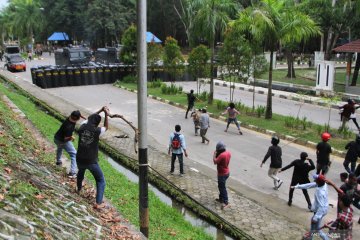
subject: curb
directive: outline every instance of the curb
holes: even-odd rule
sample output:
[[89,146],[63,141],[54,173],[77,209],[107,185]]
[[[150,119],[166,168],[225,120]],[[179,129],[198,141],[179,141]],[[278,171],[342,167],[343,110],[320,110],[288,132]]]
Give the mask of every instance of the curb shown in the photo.
[[[278,137],[281,139],[314,149],[316,149],[317,143],[312,142],[307,140],[301,139],[288,135],[278,134]],[[247,129],[262,133],[268,135],[272,136],[272,135],[276,134],[276,132],[268,129],[261,128],[257,126],[249,124],[243,123],[242,122],[241,126]],[[177,103],[158,97],[152,95],[148,95],[148,97],[158,101],[170,104],[170,105],[178,107],[183,109],[187,109],[187,106]],[[345,157],[346,152],[338,150],[334,148],[332,148],[332,154],[337,156],[340,157]],[[224,121],[226,121],[226,117],[222,116],[218,116],[213,113],[209,112],[208,113],[211,118],[212,118]],[[135,92],[136,90],[131,89],[121,86],[120,87],[120,88],[131,92]]]

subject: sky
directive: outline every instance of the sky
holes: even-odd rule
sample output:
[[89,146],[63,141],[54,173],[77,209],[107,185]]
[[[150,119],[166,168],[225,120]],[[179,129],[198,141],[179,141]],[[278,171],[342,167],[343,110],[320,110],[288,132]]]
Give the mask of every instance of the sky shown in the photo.
[[7,0],[0,0],[0,9],[1,9],[5,6],[7,5]]

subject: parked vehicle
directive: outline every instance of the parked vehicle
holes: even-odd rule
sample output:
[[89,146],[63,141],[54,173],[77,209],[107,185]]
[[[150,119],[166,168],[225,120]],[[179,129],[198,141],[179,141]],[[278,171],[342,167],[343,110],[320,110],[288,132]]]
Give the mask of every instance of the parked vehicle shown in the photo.
[[76,65],[80,65],[89,63],[91,58],[91,52],[88,48],[82,47],[67,47],[65,48],[56,50],[55,53],[55,64],[58,65],[67,66]]
[[6,62],[5,67],[6,67],[8,71],[26,71],[26,65],[25,61],[21,56],[20,54],[9,54],[7,55],[6,56]]

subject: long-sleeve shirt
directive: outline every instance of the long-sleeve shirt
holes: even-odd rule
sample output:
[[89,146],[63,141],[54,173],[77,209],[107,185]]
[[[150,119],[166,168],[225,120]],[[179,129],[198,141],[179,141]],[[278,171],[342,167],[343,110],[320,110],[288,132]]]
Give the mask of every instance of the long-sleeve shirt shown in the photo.
[[315,169],[315,166],[312,160],[309,159],[309,161],[310,165],[305,162],[305,160],[302,160],[298,159],[296,160],[295,160],[288,165],[282,168],[281,171],[284,171],[292,167],[294,167],[293,175],[292,177],[292,181],[303,181],[307,180],[307,182],[309,182],[308,178],[308,174],[310,171]]
[[172,133],[170,134],[169,147],[172,152],[172,153],[177,154],[182,154],[184,149],[185,151],[186,149],[186,145],[185,138],[183,134],[178,133],[176,134],[179,134],[180,144],[181,142],[181,147],[177,149],[173,149],[172,146],[172,140],[174,136],[174,133]]
[[270,169],[271,168],[281,168],[282,166],[282,151],[280,147],[274,145],[269,147],[268,151],[263,160],[262,163],[265,163],[268,158],[271,157]]
[[312,182],[312,183],[303,184],[294,186],[297,189],[305,189],[316,188],[316,190],[314,196],[314,201],[311,210],[316,213],[315,214],[313,218],[314,221],[318,221],[326,215],[328,210],[328,204],[329,206],[328,199],[328,188],[326,182],[323,186],[319,187],[317,186],[316,182]]

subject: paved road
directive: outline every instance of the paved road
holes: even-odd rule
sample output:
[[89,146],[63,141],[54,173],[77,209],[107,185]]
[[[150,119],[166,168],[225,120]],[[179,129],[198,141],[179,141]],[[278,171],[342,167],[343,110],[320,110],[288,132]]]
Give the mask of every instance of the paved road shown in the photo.
[[[148,98],[148,133],[151,139],[150,144],[160,150],[166,152],[166,146],[168,142],[168,136],[173,129],[175,124],[181,124],[184,133],[186,137],[189,153],[189,158],[184,161],[190,161],[197,166],[197,169],[201,171],[204,166],[209,167],[215,171],[215,167],[212,163],[212,155],[217,141],[223,140],[232,153],[233,157],[230,165],[231,173],[231,178],[235,189],[240,187],[244,184],[257,191],[274,196],[287,201],[288,195],[288,188],[291,179],[292,169],[279,175],[285,182],[278,192],[272,189],[272,181],[267,175],[267,170],[269,162],[261,169],[259,166],[270,144],[270,140],[269,136],[243,129],[244,135],[240,136],[237,132],[235,127],[231,126],[229,132],[224,134],[225,123],[217,120],[211,120],[211,127],[209,131],[208,136],[211,141],[209,145],[201,144],[201,139],[193,135],[193,124],[190,119],[184,120],[184,110]],[[99,85],[72,87],[67,87],[44,90],[63,99],[92,112],[96,111],[100,106],[108,105],[113,113],[117,113],[125,115],[131,121],[137,124],[137,99],[136,94],[106,84]],[[286,165],[299,156],[300,152],[304,151],[308,152],[310,157],[315,159],[314,150],[294,144],[290,144],[283,148],[283,164]],[[334,180],[339,185],[339,173],[344,171],[341,162],[343,160],[336,157],[332,157],[334,162],[330,171],[328,177]],[[281,111],[289,111],[296,106],[294,102],[281,99],[274,99],[274,112]],[[293,204],[303,208],[307,206],[301,191],[295,191]],[[31,81],[29,71],[25,73],[15,73],[12,75],[27,81]],[[215,98],[222,97],[226,98],[226,89],[217,86]],[[308,110],[310,115],[314,115],[323,108],[308,105]],[[331,203],[335,204],[337,197],[335,191],[330,190],[329,196]],[[127,128],[123,123],[111,120],[111,124],[124,128]],[[326,220],[333,218],[336,210],[332,209]],[[244,102],[245,100],[245,92],[238,92]],[[185,84],[187,89],[193,86],[190,84]],[[51,60],[45,59],[46,64],[51,63]],[[260,103],[262,96],[257,94]],[[287,144],[287,141],[282,141],[281,145]],[[359,215],[358,211],[355,215],[357,220]],[[32,61],[29,65],[40,62]],[[280,202],[287,208],[284,201]],[[312,189],[309,196],[313,196]],[[293,107],[288,105],[293,104]]]

